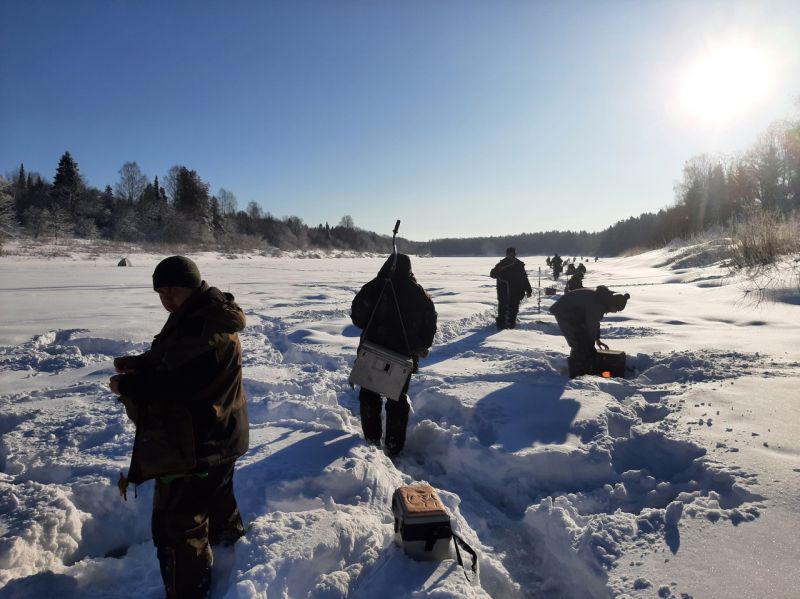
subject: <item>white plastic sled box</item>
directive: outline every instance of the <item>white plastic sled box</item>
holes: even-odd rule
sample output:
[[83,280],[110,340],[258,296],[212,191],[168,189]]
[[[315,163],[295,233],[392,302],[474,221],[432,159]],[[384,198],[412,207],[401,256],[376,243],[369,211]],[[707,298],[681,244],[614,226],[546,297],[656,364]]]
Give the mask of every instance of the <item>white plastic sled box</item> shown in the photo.
[[418,484],[398,488],[393,495],[392,508],[394,519],[395,542],[412,558],[422,561],[440,561],[450,558],[450,548],[452,533],[450,518],[432,486],[425,484]]
[[398,400],[413,369],[413,363],[411,359],[401,354],[386,349],[378,345],[366,341],[361,343],[354,365],[349,377],[349,384],[358,385],[369,390],[383,395],[392,400]]

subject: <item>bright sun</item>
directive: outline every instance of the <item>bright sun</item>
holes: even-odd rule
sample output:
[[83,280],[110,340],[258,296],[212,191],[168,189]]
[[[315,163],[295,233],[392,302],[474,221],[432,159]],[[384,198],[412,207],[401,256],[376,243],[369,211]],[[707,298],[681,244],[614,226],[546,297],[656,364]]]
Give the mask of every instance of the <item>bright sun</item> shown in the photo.
[[720,124],[728,123],[744,115],[768,97],[771,91],[771,81],[770,62],[765,51],[748,42],[739,40],[707,47],[705,52],[688,65],[682,75],[678,91],[680,104],[687,115],[704,122]]

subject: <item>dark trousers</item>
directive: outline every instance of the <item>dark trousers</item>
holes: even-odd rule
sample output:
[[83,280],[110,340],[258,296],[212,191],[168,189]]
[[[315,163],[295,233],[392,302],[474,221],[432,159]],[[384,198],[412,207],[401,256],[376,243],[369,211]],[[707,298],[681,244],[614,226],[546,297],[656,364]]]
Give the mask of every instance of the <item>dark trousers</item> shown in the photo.
[[588,333],[585,326],[581,323],[577,323],[567,319],[556,317],[557,324],[571,349],[569,359],[569,370],[570,378],[574,378],[591,372],[592,362],[596,353],[594,346],[594,341]]
[[519,310],[521,298],[512,298],[510,292],[507,282],[502,282],[503,284],[498,283],[497,289],[498,307],[498,315],[496,319],[497,329],[514,328],[516,324],[516,320]]
[[[409,377],[398,400],[386,399],[386,433],[385,446],[388,454],[395,455],[403,449],[405,442],[410,406],[407,393],[410,381]],[[362,387],[359,392],[360,414],[363,434],[368,443],[380,445],[382,434],[381,409],[383,404],[383,400],[380,394],[373,392]]]
[[210,587],[212,558],[211,544],[231,544],[244,534],[242,519],[233,492],[233,476],[235,463],[231,462],[210,468],[205,476],[197,474],[175,477],[164,477],[157,479],[153,501],[152,534],[168,599],[192,599],[206,597]]

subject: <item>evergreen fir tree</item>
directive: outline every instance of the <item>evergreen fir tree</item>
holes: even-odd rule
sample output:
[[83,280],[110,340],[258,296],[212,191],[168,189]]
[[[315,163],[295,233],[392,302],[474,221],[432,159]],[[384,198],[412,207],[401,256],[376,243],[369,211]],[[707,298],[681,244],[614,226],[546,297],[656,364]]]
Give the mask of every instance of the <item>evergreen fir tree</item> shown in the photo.
[[74,217],[77,212],[77,205],[79,201],[81,192],[84,185],[77,164],[67,150],[62,156],[59,161],[51,192],[51,196],[53,203],[52,208],[62,208],[70,217]]
[[181,166],[177,174],[175,200],[174,198],[175,209],[179,212],[193,220],[198,220],[208,222],[210,215],[210,200],[208,190],[208,184],[202,181],[196,171]]
[[20,164],[18,175],[13,186],[13,197],[15,212],[18,218],[20,218],[30,204],[28,189],[29,189],[29,185],[30,175],[26,175],[25,169],[23,164]]

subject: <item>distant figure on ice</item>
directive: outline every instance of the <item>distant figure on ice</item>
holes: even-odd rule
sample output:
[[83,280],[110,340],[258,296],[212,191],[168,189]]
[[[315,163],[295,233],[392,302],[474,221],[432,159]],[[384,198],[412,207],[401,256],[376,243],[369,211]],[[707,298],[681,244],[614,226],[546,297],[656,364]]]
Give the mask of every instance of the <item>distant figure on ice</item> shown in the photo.
[[563,260],[556,252],[551,260],[551,264],[553,271],[553,279],[558,280],[562,271]]
[[583,288],[583,273],[577,270],[571,277],[568,281],[565,287],[565,291],[572,291],[578,289]]
[[[233,490],[234,461],[247,451],[249,442],[248,414],[242,380],[242,353],[238,335],[245,325],[245,315],[230,295],[203,282],[196,264],[184,256],[173,256],[160,261],[153,274],[153,286],[163,306],[171,314],[148,351],[140,355],[115,358],[114,365],[118,373],[110,378],[110,389],[119,396],[137,429],[127,481],[137,484],[155,478],[151,528],[167,598],[205,597],[211,584],[212,544],[232,545],[245,532]],[[121,477],[119,490],[124,491],[127,482]]]
[[[380,270],[377,277],[364,285],[354,298],[351,308],[351,318],[354,325],[362,329],[362,339],[413,359],[413,372],[417,371],[419,359],[428,355],[437,328],[437,315],[431,298],[417,282],[411,270],[410,258],[404,254],[391,254]],[[410,406],[407,393],[410,381],[410,374],[398,400],[386,399],[386,427],[385,450],[389,456],[397,455],[404,447]],[[359,394],[361,424],[365,439],[368,443],[380,446],[382,434],[381,412],[382,396],[361,386]]]
[[596,353],[595,344],[601,349],[607,350],[608,346],[600,341],[600,322],[605,313],[618,312],[624,309],[631,295],[614,293],[602,284],[595,289],[583,288],[566,293],[550,307],[550,311],[555,317],[560,329],[571,349],[570,356],[570,377],[573,378],[590,372],[592,361]]
[[496,321],[498,330],[509,328],[514,329],[520,303],[524,296],[531,297],[532,289],[526,272],[524,263],[517,259],[515,248],[508,247],[505,258],[496,264],[489,275],[497,280],[498,315]]

